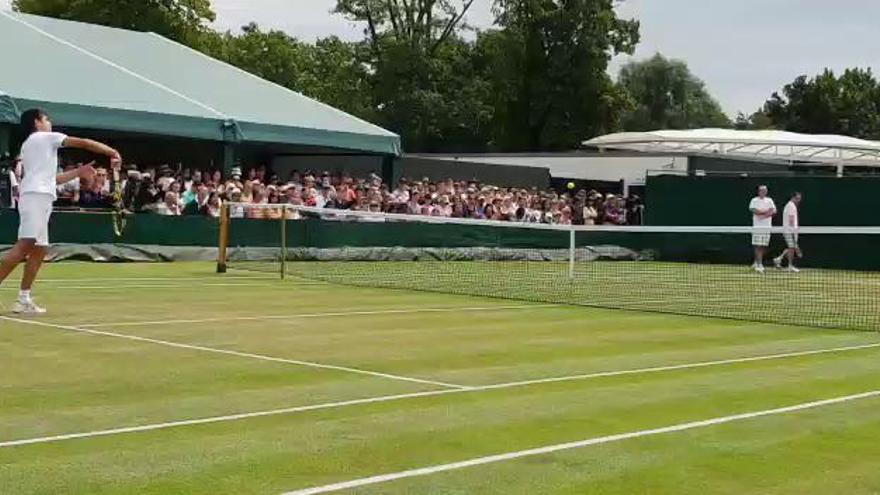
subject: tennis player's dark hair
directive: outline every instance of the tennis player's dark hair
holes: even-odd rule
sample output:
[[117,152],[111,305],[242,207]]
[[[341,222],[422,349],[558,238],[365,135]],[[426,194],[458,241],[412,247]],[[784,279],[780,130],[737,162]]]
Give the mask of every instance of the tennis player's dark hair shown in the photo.
[[802,196],[802,193],[799,191],[795,191],[791,194],[790,198],[793,198],[792,199],[798,196]]
[[22,141],[24,140],[36,131],[36,122],[48,116],[48,113],[44,110],[37,108],[27,110],[21,114],[20,123],[20,132]]

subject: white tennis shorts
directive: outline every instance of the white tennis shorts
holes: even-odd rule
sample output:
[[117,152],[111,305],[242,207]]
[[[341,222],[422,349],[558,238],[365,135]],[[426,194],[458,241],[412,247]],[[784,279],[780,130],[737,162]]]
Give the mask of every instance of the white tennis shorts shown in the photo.
[[799,247],[798,240],[798,234],[790,233],[785,233],[784,236],[785,241],[788,248],[795,249]]
[[49,221],[53,208],[54,199],[51,194],[33,193],[25,193],[21,195],[18,206],[20,223],[18,239],[34,239],[37,246],[49,246]]
[[754,246],[765,247],[769,245],[771,236],[769,233],[757,233],[752,235],[752,245]]

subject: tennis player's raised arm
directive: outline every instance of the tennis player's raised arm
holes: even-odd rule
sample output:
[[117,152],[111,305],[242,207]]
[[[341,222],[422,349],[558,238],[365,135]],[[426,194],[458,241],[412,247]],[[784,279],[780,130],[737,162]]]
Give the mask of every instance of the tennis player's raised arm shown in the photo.
[[121,157],[118,151],[107,145],[94,140],[72,137],[69,136],[64,139],[62,146],[65,147],[81,149],[97,154],[108,156],[111,160],[111,168],[121,163]]

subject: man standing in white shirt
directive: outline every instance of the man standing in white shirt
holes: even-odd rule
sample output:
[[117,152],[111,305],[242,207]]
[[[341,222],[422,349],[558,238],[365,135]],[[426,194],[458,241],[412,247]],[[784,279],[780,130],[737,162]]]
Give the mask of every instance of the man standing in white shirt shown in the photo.
[[774,258],[774,263],[777,268],[782,268],[783,258],[788,258],[788,270],[794,272],[800,271],[794,265],[795,256],[801,257],[802,253],[800,249],[798,240],[799,218],[799,205],[802,199],[802,193],[796,192],[791,195],[790,201],[786,205],[783,211],[783,226],[785,229],[784,236],[786,244],[786,248],[778,257]]
[[7,254],[0,265],[0,284],[4,281],[19,263],[26,261],[18,298],[13,308],[13,313],[26,314],[43,314],[46,310],[36,305],[31,297],[31,289],[42,264],[49,244],[48,225],[56,195],[57,185],[66,183],[78,177],[85,185],[94,180],[96,173],[91,164],[58,174],[58,149],[64,147],[73,147],[108,156],[113,167],[121,165],[121,157],[116,150],[96,141],[71,137],[52,131],[52,123],[45,111],[32,108],[21,115],[21,131],[25,140],[21,147],[22,175],[18,210],[20,217],[19,240]]
[[[771,237],[769,230],[772,226],[772,218],[777,212],[775,204],[772,198],[768,197],[768,189],[766,185],[762,185],[758,187],[757,196],[752,199],[749,205],[749,209],[753,216],[753,226],[756,230],[752,233],[752,244],[754,248],[754,262],[752,266],[756,272],[764,273],[763,258]],[[762,229],[767,229],[766,233]]]

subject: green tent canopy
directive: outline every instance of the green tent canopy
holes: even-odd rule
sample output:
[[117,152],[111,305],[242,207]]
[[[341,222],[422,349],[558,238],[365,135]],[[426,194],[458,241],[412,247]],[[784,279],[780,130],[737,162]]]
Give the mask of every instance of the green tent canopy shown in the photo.
[[153,33],[143,33],[23,14],[0,11],[0,44],[4,52],[3,68],[0,72],[0,123],[17,124],[18,112],[31,107],[44,107],[61,126],[69,127],[201,139],[225,143],[282,144],[369,154],[400,155],[400,138],[391,132],[253,75]]

